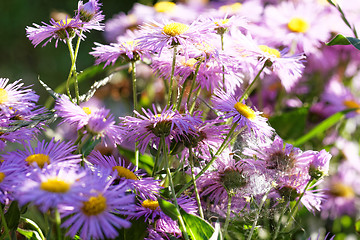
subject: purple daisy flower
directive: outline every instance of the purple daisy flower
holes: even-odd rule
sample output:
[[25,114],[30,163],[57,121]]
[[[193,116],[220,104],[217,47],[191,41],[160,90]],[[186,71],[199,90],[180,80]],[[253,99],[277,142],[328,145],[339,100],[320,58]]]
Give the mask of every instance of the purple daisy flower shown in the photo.
[[5,161],[13,162],[25,167],[29,170],[34,169],[34,167],[44,168],[49,165],[60,164],[66,166],[76,166],[81,160],[80,155],[73,155],[72,152],[76,150],[76,146],[73,146],[71,142],[66,143],[59,141],[55,142],[53,138],[50,142],[45,142],[45,140],[38,142],[34,148],[30,142],[24,143],[24,151],[18,150],[2,155]]
[[14,199],[14,191],[17,187],[21,185],[25,176],[26,170],[19,165],[7,161],[3,161],[0,165],[0,201],[2,204],[6,204],[10,202],[9,201]]
[[249,35],[244,35],[238,32],[231,37],[235,40],[232,44],[232,49],[236,49],[236,51],[239,55],[239,61],[243,63],[244,58],[253,65],[257,72],[262,66],[266,65],[265,73],[274,73],[280,78],[281,82],[284,87],[286,91],[290,91],[295,85],[298,81],[302,75],[302,72],[304,68],[304,62],[305,56],[300,54],[293,55],[289,55],[287,48],[281,51],[267,45],[263,45],[259,44]]
[[66,202],[79,201],[83,201],[86,199],[81,195],[85,191],[83,179],[87,172],[83,171],[79,171],[75,169],[59,168],[48,168],[43,171],[35,171],[30,174],[16,190],[16,198],[21,206],[29,202],[34,205],[35,205],[44,213],[50,209],[54,209]]
[[[29,141],[34,138],[37,132],[37,128],[24,128],[24,127],[18,129],[14,131],[9,131],[3,130],[0,135],[1,136],[0,141],[0,150],[3,150],[6,146],[8,142],[13,142],[11,143],[17,142],[23,144],[24,141]],[[1,119],[0,126],[0,128],[4,128],[5,129],[9,128],[10,121],[6,117],[5,119]]]
[[75,18],[79,19],[81,21],[83,29],[87,30],[91,30],[92,29],[101,31],[104,30],[104,24],[100,23],[100,22],[104,20],[105,17],[100,9],[100,8],[102,4],[97,0],[89,0],[88,2],[84,4],[83,1],[79,1],[78,4],[78,8],[77,13]]
[[22,80],[18,80],[12,83],[8,83],[10,79],[4,78],[0,78],[0,105],[1,113],[7,115],[5,116],[10,116],[10,114],[14,114],[17,111],[24,113],[31,113],[31,109],[34,109],[36,105],[34,103],[38,101],[39,97],[34,91],[28,88],[23,87],[23,83],[19,82]]
[[255,111],[251,108],[243,103],[238,101],[236,97],[221,90],[216,90],[212,100],[213,105],[215,109],[220,111],[224,113],[224,117],[225,119],[233,117],[233,122],[238,124],[237,129],[239,130],[246,126],[249,134],[253,133],[255,137],[263,141],[267,138],[269,138],[273,135],[274,129],[267,123],[267,119],[261,116],[262,113],[258,111]]
[[102,155],[99,151],[93,151],[87,158],[88,161],[96,166],[99,166],[116,172],[117,174],[116,178],[118,178],[126,182],[129,187],[134,190],[137,195],[141,198],[146,199],[156,200],[159,195],[160,185],[160,180],[156,180],[152,178],[148,177],[144,177],[145,173],[140,170],[135,171],[135,166],[130,163],[126,166],[125,160],[121,158],[116,159],[112,156],[106,156]]
[[318,179],[324,176],[327,176],[329,171],[330,160],[332,156],[332,155],[324,150],[321,150],[320,152],[316,154],[310,163],[309,168],[309,175],[314,179]]
[[189,45],[194,43],[203,42],[206,40],[206,35],[209,31],[208,25],[204,24],[199,24],[199,22],[195,21],[190,25],[185,24],[173,21],[163,20],[162,24],[155,21],[148,22],[142,26],[142,36],[138,37],[140,47],[148,49],[153,52],[161,55],[162,51],[164,47],[170,48],[179,45],[183,47],[186,54],[186,50]]
[[114,115],[110,114],[110,110],[106,109],[99,109],[99,110],[90,115],[89,114],[89,119],[86,128],[88,133],[101,138],[102,142],[105,146],[116,146],[116,144],[118,144],[122,142],[123,135],[123,131],[120,126],[116,125],[114,119]]
[[56,39],[55,46],[56,48],[59,40],[64,42],[68,39],[70,39],[77,35],[81,38],[84,37],[80,34],[80,30],[83,29],[83,23],[77,19],[70,18],[66,17],[66,18],[59,21],[56,21],[53,19],[50,20],[50,25],[43,22],[44,26],[41,26],[37,24],[32,24],[36,27],[27,27],[26,30],[27,36],[31,41],[34,46],[35,47],[42,42],[48,39],[42,46],[44,46],[53,39]]
[[150,142],[158,147],[159,147],[161,137],[164,137],[169,152],[171,143],[174,138],[177,142],[180,138],[180,135],[185,133],[190,134],[195,130],[193,126],[201,122],[201,121],[199,116],[192,116],[188,114],[181,114],[177,111],[171,110],[171,106],[169,109],[165,107],[160,114],[156,109],[154,104],[153,107],[153,111],[142,109],[145,116],[134,110],[136,117],[127,116],[123,118],[119,118],[122,120],[121,126],[128,132],[128,140],[139,143],[139,149],[141,153],[144,153]]
[[67,218],[66,219],[61,226],[68,229],[67,235],[74,237],[77,233],[83,239],[93,239],[113,238],[117,237],[119,233],[116,229],[124,228],[128,228],[132,225],[130,222],[120,217],[120,215],[132,215],[134,210],[134,195],[126,192],[128,189],[125,182],[115,186],[112,184],[115,178],[108,178],[110,171],[98,170],[93,173],[89,173],[84,180],[86,184],[87,192],[83,196],[87,200],[76,201],[74,200],[70,201],[59,209],[62,219]]

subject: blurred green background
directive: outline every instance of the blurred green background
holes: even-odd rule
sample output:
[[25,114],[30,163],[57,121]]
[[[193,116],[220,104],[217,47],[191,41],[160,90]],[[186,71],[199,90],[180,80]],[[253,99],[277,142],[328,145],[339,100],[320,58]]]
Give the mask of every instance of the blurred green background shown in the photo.
[[[58,12],[64,12],[72,16],[77,8],[78,1],[74,0],[51,1],[47,0],[0,0],[0,78],[9,78],[11,82],[21,78],[26,85],[34,84],[32,88],[40,95],[40,103],[42,105],[49,95],[37,81],[38,75],[49,86],[54,89],[62,82],[66,80],[71,64],[67,46],[60,41],[55,49],[55,40],[43,47],[39,44],[35,49],[26,35],[25,28],[35,23],[41,25],[41,21],[48,23],[53,13]],[[94,58],[89,53],[94,46],[94,42],[106,43],[103,37],[103,32],[95,31],[86,34],[86,40],[81,43],[77,63],[77,70],[80,71],[94,64]],[[135,2],[150,3],[154,1],[114,0],[102,0],[102,9],[105,16],[105,21],[112,18],[115,15],[121,12],[128,12]]]

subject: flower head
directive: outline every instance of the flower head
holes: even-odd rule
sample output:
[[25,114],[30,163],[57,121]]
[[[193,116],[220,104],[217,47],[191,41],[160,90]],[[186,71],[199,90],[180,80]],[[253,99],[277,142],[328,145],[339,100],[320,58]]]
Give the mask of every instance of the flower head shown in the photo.
[[236,97],[221,90],[216,90],[214,96],[212,100],[214,108],[223,113],[224,118],[229,118],[233,117],[233,122],[238,124],[237,129],[242,129],[240,128],[246,127],[249,134],[253,133],[259,139],[263,140],[267,137],[271,137],[273,133],[274,129],[267,124],[267,119],[261,116],[261,112],[256,111],[242,102],[239,102]]
[[67,235],[72,237],[79,233],[80,238],[85,239],[115,238],[120,233],[115,229],[128,228],[132,225],[130,222],[120,217],[119,214],[124,215],[132,214],[134,207],[134,195],[126,193],[127,189],[124,183],[115,186],[111,185],[115,178],[108,178],[110,171],[96,170],[94,173],[89,173],[85,179],[87,191],[83,196],[86,200],[68,202],[59,209],[62,218],[69,216],[62,224],[61,226],[69,229]]
[[32,24],[36,27],[27,27],[26,30],[27,36],[35,47],[39,44],[47,39],[47,41],[41,46],[44,46],[53,39],[56,39],[55,46],[56,48],[59,40],[65,42],[70,39],[77,35],[80,37],[82,37],[80,29],[83,29],[81,21],[79,19],[66,17],[66,18],[59,21],[56,21],[53,19],[50,20],[50,25],[43,22],[44,26],[41,26],[37,24]]
[[102,4],[97,1],[99,0],[89,0],[88,2],[84,4],[83,1],[79,1],[78,4],[78,8],[76,18],[80,20],[82,24],[82,27],[87,30],[93,29],[98,30],[102,30],[104,29],[104,25],[100,23],[100,22],[104,20],[105,17],[100,9],[100,8]]

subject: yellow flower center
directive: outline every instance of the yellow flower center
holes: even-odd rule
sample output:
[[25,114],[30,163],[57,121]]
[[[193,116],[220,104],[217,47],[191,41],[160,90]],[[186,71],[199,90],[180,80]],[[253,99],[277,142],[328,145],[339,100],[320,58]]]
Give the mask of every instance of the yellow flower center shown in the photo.
[[114,171],[116,170],[118,172],[118,176],[121,177],[125,177],[127,179],[138,180],[137,176],[131,171],[129,169],[119,166],[115,166],[111,169]]
[[0,104],[2,104],[8,101],[8,94],[6,90],[2,88],[0,88]]
[[88,107],[84,107],[82,108],[84,112],[88,115],[92,114],[91,113],[91,109]]
[[165,12],[163,13],[169,12],[173,12],[175,10],[176,4],[172,2],[162,1],[164,2],[158,2],[154,5],[154,9],[158,12]]
[[223,25],[229,22],[229,19],[224,19],[220,21],[216,21],[214,22],[216,26],[217,25],[218,26]]
[[157,209],[159,206],[159,205],[158,201],[154,201],[150,199],[147,199],[143,201],[142,204],[143,207],[146,208],[153,210]]
[[3,181],[6,176],[3,172],[0,172],[0,183]]
[[33,154],[29,156],[24,160],[30,165],[35,162],[36,162],[39,167],[42,168],[44,167],[45,163],[50,164],[50,159],[48,155],[42,154]]
[[[68,18],[66,19],[62,19],[56,22],[59,24],[60,24],[60,26],[65,26],[75,19],[71,18]],[[54,25],[55,27],[59,27],[58,25]]]
[[289,30],[293,32],[304,33],[308,30],[310,26],[308,22],[305,20],[301,18],[295,17],[296,18],[292,18],[288,24],[288,26]]
[[49,192],[58,193],[65,193],[69,191],[71,186],[71,184],[66,182],[63,180],[59,178],[56,177],[54,178],[47,179],[47,181],[42,182],[40,186],[41,189]]
[[230,13],[235,13],[241,9],[242,5],[241,3],[236,3],[232,4],[226,5],[220,7],[219,10],[223,12]]
[[256,118],[256,114],[255,113],[251,108],[244,104],[240,102],[237,102],[234,106],[235,109],[243,116],[249,119],[250,120],[254,120]]
[[90,197],[88,201],[84,202],[83,201],[83,205],[82,209],[83,213],[89,216],[93,215],[97,215],[101,213],[105,210],[107,206],[107,199],[100,194],[98,196],[94,197],[95,196]]
[[186,32],[189,28],[189,26],[185,24],[174,22],[172,23],[166,24],[163,28],[163,33],[167,35],[172,36],[172,37],[177,36]]
[[342,183],[336,183],[331,186],[330,192],[332,195],[346,198],[351,199],[355,197],[355,195],[354,191],[352,187],[344,184]]
[[199,61],[193,58],[191,58],[186,61],[184,61],[182,62],[184,66],[190,67],[190,68],[194,69],[195,64]]
[[279,58],[281,57],[281,55],[279,51],[273,48],[271,48],[265,45],[259,45],[260,50],[264,52],[265,53],[270,54],[272,56]]

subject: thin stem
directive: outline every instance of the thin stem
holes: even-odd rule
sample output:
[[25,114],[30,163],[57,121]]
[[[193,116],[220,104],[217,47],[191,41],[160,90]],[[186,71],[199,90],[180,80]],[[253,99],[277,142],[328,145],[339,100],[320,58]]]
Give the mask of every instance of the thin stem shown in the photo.
[[232,195],[233,195],[231,191],[229,192],[228,193],[228,198],[227,211],[224,227],[223,231],[224,235],[228,232],[227,231],[230,220],[231,207]]
[[250,93],[250,91],[252,87],[259,77],[262,72],[265,68],[266,67],[266,63],[265,62],[263,66],[259,71],[257,75],[256,75],[254,79],[249,85],[244,92],[239,101],[239,102],[243,102],[242,101],[247,99]]
[[133,96],[133,101],[134,109],[137,111],[138,110],[137,95],[136,77],[136,63],[135,61],[131,61],[131,66],[132,80]]
[[157,153],[155,157],[155,160],[152,173],[152,177],[154,177],[157,167],[159,159],[162,146],[161,143],[162,145],[162,141],[160,141],[157,151]]
[[[223,64],[222,69],[223,73],[222,76],[223,84],[223,88],[224,92],[226,92],[225,81],[225,67]],[[224,50],[224,34],[220,34],[221,42],[221,48],[223,52]]]
[[288,219],[287,223],[286,223],[284,228],[288,228],[287,227],[292,221],[293,220],[296,213],[298,209],[299,208],[297,208],[301,200],[301,199],[304,195],[308,188],[312,182],[313,181],[309,181],[306,186],[304,190],[299,197],[296,203],[293,207],[290,212],[291,214],[289,218]]
[[[191,97],[192,92],[194,88],[198,72],[201,65],[201,62],[199,62],[196,66],[192,81],[191,88],[188,95],[187,101],[187,105],[188,105]],[[181,104],[183,95],[186,85],[186,84],[188,81],[188,79],[187,78],[184,84],[183,83],[183,88],[180,97],[178,97],[177,111],[178,109],[179,111]]]
[[281,222],[282,218],[286,211],[286,205],[285,205],[282,212],[281,213],[279,217],[275,231],[275,232],[272,239],[275,240],[277,237],[278,236],[281,224]]
[[189,239],[186,229],[185,224],[180,213],[180,209],[177,200],[174,185],[172,178],[171,173],[169,166],[169,163],[167,158],[168,154],[168,150],[166,145],[165,142],[165,137],[163,136],[162,135],[161,140],[163,147],[163,154],[166,167],[167,176],[168,178],[171,189],[171,192],[175,206],[178,212],[178,220],[180,225],[182,229],[183,236],[186,240],[190,240]]
[[187,105],[189,105],[192,93],[194,89],[195,85],[195,80],[193,80],[191,85],[189,93],[187,99]]
[[196,199],[198,205],[199,213],[200,217],[204,219],[204,216],[201,204],[200,196],[198,191],[196,182],[195,177],[194,171],[193,154],[192,148],[189,148],[189,157],[191,170],[191,174],[194,188]]
[[60,214],[57,208],[55,210],[55,221],[56,225],[57,239],[60,240],[62,239],[61,229],[60,227],[61,223],[61,219]]
[[0,206],[0,212],[2,225],[4,229],[5,235],[5,236],[7,235],[10,240],[11,238],[8,226],[7,225],[5,217],[2,206]]
[[[179,93],[177,97],[176,110],[180,110],[181,106],[182,99],[185,91],[187,82],[188,82],[188,77],[184,82],[184,83],[181,90],[180,95]],[[180,86],[179,87],[180,89]]]
[[34,227],[39,234],[42,240],[45,240],[45,236],[43,235],[42,231],[38,225],[33,221],[30,219],[23,217],[20,218],[25,221],[27,223],[28,223],[33,227]]
[[192,114],[195,108],[196,102],[199,96],[201,91],[201,87],[199,86],[198,90],[197,90],[195,98],[192,104],[189,112],[191,113],[189,114]]
[[86,142],[94,136],[91,134],[87,134],[84,140],[84,141],[79,142],[78,149],[77,147],[76,153],[82,153],[82,149]]
[[[230,130],[222,144],[219,148],[215,154],[206,166],[195,176],[195,180],[196,180],[206,172],[226,147],[231,140],[231,137],[233,134],[237,126],[237,123],[233,123],[233,124]],[[192,185],[192,181],[190,181],[184,185],[179,191],[177,194],[177,197],[189,187]],[[242,131],[241,129],[240,132]],[[230,141],[227,140],[229,140],[230,138]]]
[[172,95],[173,82],[174,76],[175,66],[176,60],[177,48],[178,47],[174,46],[173,57],[172,61],[171,74],[170,79],[170,83],[168,91],[168,106],[170,106],[171,105]]
[[253,234],[259,218],[262,208],[265,202],[270,191],[268,191],[263,197],[260,204],[258,208],[258,212],[256,214],[255,219],[252,226],[251,230],[247,238],[247,240],[251,240]]
[[66,90],[69,98],[71,101],[72,97],[70,91],[70,80],[73,73],[72,68],[73,70],[74,61],[73,63],[74,57],[74,53],[71,41],[73,39],[68,39],[66,40],[70,55],[71,61],[71,66],[66,83]]

